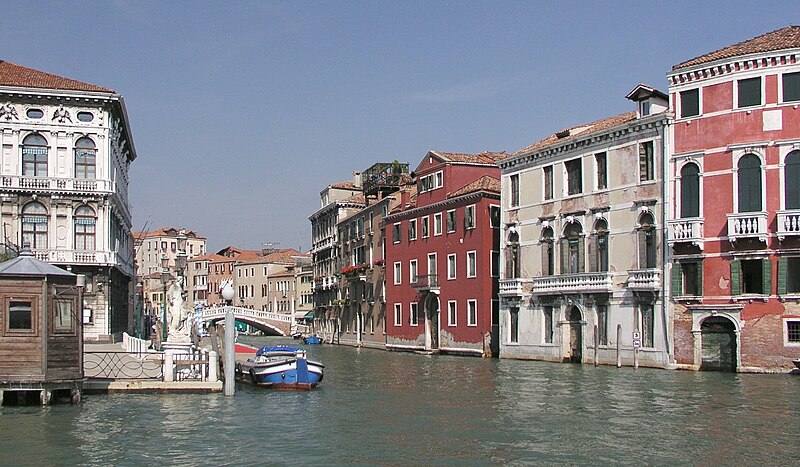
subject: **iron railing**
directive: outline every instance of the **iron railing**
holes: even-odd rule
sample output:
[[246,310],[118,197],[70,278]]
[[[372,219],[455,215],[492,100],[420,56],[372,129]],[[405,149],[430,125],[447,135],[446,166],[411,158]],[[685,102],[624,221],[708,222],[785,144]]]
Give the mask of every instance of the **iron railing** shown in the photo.
[[86,351],[84,355],[84,374],[85,378],[104,379],[150,379],[161,380],[163,376],[162,366],[163,354],[157,353],[123,352],[115,351]]

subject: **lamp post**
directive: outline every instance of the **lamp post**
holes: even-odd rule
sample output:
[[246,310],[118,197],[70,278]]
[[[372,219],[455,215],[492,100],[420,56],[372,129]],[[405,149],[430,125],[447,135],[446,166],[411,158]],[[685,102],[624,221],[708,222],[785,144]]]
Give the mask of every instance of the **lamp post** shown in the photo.
[[168,267],[168,263],[169,259],[164,252],[161,257],[162,270],[161,277],[163,288],[162,311],[162,342],[167,340],[166,308],[167,280],[169,280],[170,274]]

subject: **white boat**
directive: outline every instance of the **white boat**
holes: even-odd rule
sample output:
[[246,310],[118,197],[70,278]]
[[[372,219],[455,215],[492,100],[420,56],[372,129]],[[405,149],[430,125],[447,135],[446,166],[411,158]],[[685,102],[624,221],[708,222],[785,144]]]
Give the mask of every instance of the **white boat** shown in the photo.
[[324,364],[308,360],[304,349],[286,346],[265,346],[258,350],[254,359],[249,359],[236,365],[236,374],[239,379],[261,386],[272,387],[279,389],[311,389],[321,382],[323,378]]

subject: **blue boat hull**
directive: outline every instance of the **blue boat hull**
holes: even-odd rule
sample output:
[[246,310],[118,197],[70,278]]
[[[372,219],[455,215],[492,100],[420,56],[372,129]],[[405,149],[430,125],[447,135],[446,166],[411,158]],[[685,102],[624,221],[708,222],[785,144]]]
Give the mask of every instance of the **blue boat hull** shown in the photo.
[[322,340],[319,336],[308,336],[310,337],[305,337],[304,340],[305,344],[321,344]]
[[304,358],[293,358],[282,361],[262,362],[243,362],[237,368],[240,379],[261,386],[266,386],[281,389],[311,389],[323,380],[323,364],[312,362]]

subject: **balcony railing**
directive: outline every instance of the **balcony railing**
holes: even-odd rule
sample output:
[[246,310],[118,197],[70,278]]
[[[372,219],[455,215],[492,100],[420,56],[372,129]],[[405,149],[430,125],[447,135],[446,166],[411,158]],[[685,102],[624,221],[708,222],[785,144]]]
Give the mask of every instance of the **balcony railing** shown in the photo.
[[95,265],[99,264],[108,265],[116,265],[120,259],[116,252],[110,251],[91,250],[87,251],[54,249],[34,249],[33,252],[37,259],[48,262],[53,263],[82,264]]
[[599,272],[595,273],[584,273],[557,275],[533,278],[533,284],[532,293],[536,295],[544,295],[566,293],[610,293],[612,289],[612,283],[611,274],[607,272]]
[[767,237],[767,212],[747,212],[745,213],[731,213],[727,214],[728,224],[728,238],[732,241],[742,238],[758,238],[766,243]]
[[704,218],[685,218],[668,221],[669,235],[669,244],[680,243],[692,243],[698,246],[702,249],[703,243],[703,232]]
[[800,209],[795,209],[793,210],[789,210],[777,211],[777,233],[779,240],[783,240],[786,236],[800,236]]
[[499,290],[498,295],[507,297],[522,296],[525,289],[526,284],[530,284],[532,281],[531,279],[513,278],[508,279],[499,280]]
[[661,283],[661,271],[658,269],[644,269],[640,270],[632,270],[628,271],[628,277],[627,286],[630,290],[641,291],[656,291],[660,289]]
[[110,193],[114,191],[111,180],[89,179],[66,178],[44,177],[16,176],[2,176],[0,179],[0,185],[5,189],[11,189],[53,191],[65,191],[87,193],[97,193],[95,192]]
[[417,290],[428,290],[435,289],[439,287],[438,280],[438,275],[432,274],[434,275],[425,275],[417,276],[415,280],[410,283],[412,287]]

